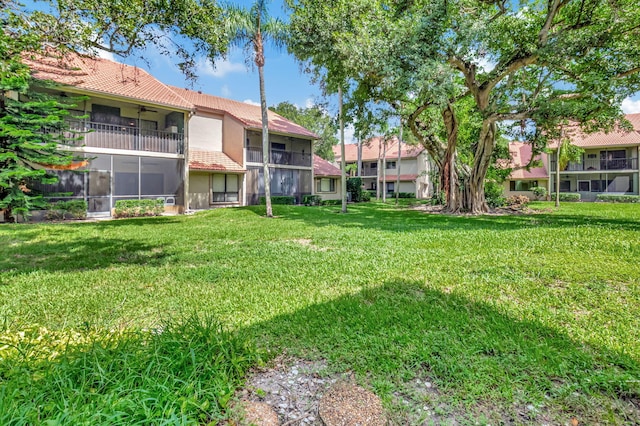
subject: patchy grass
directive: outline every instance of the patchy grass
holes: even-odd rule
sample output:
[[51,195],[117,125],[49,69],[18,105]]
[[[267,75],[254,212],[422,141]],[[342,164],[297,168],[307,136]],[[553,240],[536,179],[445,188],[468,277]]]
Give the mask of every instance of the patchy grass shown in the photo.
[[[261,359],[252,344],[273,355],[282,351],[308,358],[325,358],[336,371],[350,370],[382,396],[398,424],[421,418],[419,410],[428,405],[444,420],[517,423],[566,422],[573,416],[586,423],[634,423],[640,415],[640,207],[599,203],[566,203],[556,212],[549,203],[533,203],[534,215],[465,217],[433,215],[396,207],[392,203],[350,206],[348,215],[339,214],[339,207],[305,207],[273,206],[278,219],[264,219],[261,207],[216,210],[192,216],[53,225],[13,225],[0,228],[0,317],[5,321],[3,341],[15,341],[19,331],[46,327],[50,334],[97,333],[99,352],[117,364],[119,356],[143,366],[154,353],[146,342],[165,321],[195,316],[212,318],[221,343],[204,354],[214,357],[225,347],[239,347],[240,368],[231,368],[236,357],[220,356],[210,371],[230,368],[221,380],[232,390],[247,367]],[[51,411],[38,419],[60,419],[55,412],[93,423],[128,423],[149,416],[166,419],[168,423],[195,423],[224,416],[226,392],[215,391],[205,397],[189,388],[165,388],[131,378],[150,374],[133,369],[118,375],[103,373],[113,384],[93,399],[66,357],[55,356],[44,363],[0,344],[0,357],[14,361],[0,363],[0,419],[16,419],[15,424],[29,423],[27,385],[42,396],[54,392],[53,383],[68,381],[59,399],[51,399]],[[151,411],[131,411],[119,418],[109,392],[127,384],[128,389],[152,388],[158,402],[148,402]],[[103,417],[83,417],[70,401],[70,394],[96,402],[90,409]],[[190,385],[207,389],[209,378],[179,367],[173,377],[187,376]],[[70,341],[70,359],[95,358],[95,348]],[[195,405],[210,401],[204,410],[187,410],[166,395],[193,396]],[[187,332],[181,344],[164,353],[170,363],[194,344]],[[419,380],[432,382],[435,390],[420,392],[415,385]],[[126,392],[117,393],[125,402],[146,409]],[[102,369],[100,362],[90,367],[90,372]]]

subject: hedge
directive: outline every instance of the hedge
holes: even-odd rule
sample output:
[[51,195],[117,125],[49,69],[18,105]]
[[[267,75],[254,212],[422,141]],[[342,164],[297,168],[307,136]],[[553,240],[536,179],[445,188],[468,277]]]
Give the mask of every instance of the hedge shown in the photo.
[[[296,198],[293,196],[272,196],[271,199],[271,204],[286,205],[295,205],[296,203]],[[259,201],[261,205],[266,205],[266,199],[263,195],[263,197],[260,197]]]
[[632,203],[640,203],[640,195],[625,195],[619,194],[621,195],[611,194],[598,194],[596,198],[598,202],[599,201],[605,202]]
[[322,201],[321,196],[317,195],[304,195],[302,199],[302,203],[306,206],[315,206],[320,205]]
[[[574,202],[582,200],[581,199],[580,193],[563,193],[561,192],[559,197],[560,201]],[[551,200],[555,200],[556,196],[556,193],[552,193],[550,194]]]
[[59,201],[54,203],[50,203],[45,215],[46,219],[51,220],[78,219],[86,219],[88,206],[86,200],[71,200],[69,201]]
[[119,218],[126,217],[157,216],[161,215],[164,211],[164,199],[146,199],[144,200],[117,200],[115,206],[115,217]]

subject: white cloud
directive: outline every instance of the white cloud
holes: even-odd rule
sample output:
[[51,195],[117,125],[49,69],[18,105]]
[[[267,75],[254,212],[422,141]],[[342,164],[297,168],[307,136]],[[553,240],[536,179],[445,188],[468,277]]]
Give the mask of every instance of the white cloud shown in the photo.
[[247,71],[245,64],[241,63],[233,62],[227,59],[216,62],[215,67],[212,65],[211,61],[205,58],[201,58],[197,64],[197,70],[199,74],[206,75],[216,78],[221,78],[231,73],[246,73]]
[[99,49],[96,49],[96,53],[98,57],[112,61],[116,61],[115,55],[111,52]]
[[[344,133],[344,139],[346,144],[353,143],[357,143],[357,141],[355,137],[355,129],[354,124],[350,123],[345,126]],[[339,140],[339,130],[337,136]]]
[[252,100],[250,99],[245,99],[243,102],[247,104],[253,105],[256,106],[260,106],[260,103]]
[[636,100],[632,100],[631,98],[627,98],[625,99],[624,99],[621,105],[623,112],[627,114],[637,113],[640,112],[640,99]]
[[478,67],[482,72],[487,73],[491,72],[495,67],[497,63],[491,60],[486,56],[484,56],[480,58],[477,58],[473,61]]
[[315,104],[314,100],[311,98],[307,98],[305,101],[305,108],[312,108]]
[[222,97],[228,97],[231,95],[231,91],[228,86],[226,84],[221,87],[221,93]]

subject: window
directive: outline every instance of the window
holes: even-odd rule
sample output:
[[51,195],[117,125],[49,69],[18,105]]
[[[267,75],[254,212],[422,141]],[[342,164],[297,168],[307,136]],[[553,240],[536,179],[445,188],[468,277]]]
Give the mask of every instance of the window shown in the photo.
[[329,178],[321,178],[316,181],[316,192],[320,193],[323,192],[335,192],[335,179]]
[[565,181],[560,181],[560,192],[570,192],[571,190],[571,182],[567,180],[563,180]]
[[276,150],[285,151],[286,149],[286,145],[283,143],[278,143],[272,142],[271,144],[271,148],[272,150]]
[[374,162],[370,164],[370,168],[373,169],[377,169],[377,164],[378,163]]
[[386,169],[396,169],[396,163],[395,161],[391,161],[386,163]]
[[590,185],[590,181],[578,181],[578,191],[581,192],[590,192],[591,190]]
[[237,175],[213,174],[212,179],[212,200],[214,203],[223,202],[239,202],[239,180]]
[[536,181],[511,180],[510,183],[510,191],[529,191],[534,187],[538,186],[538,182]]
[[394,191],[395,186],[394,182],[388,182],[386,183],[387,193],[393,193]]

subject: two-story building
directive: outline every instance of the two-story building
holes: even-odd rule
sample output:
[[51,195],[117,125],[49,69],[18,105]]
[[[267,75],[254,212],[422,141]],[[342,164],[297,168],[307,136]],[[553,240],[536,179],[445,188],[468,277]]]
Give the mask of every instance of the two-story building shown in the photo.
[[[629,131],[618,129],[608,133],[602,132],[586,134],[576,129],[570,131],[569,136],[573,145],[580,147],[584,150],[579,161],[567,164],[560,172],[560,192],[579,193],[581,201],[595,201],[598,194],[605,193],[623,195],[639,195],[640,163],[640,114],[629,114],[624,117],[632,123],[633,130]],[[512,172],[505,185],[507,195],[518,194],[531,195],[530,188],[534,186],[547,186],[550,193],[556,190],[557,152],[557,142],[549,143],[550,153],[540,155],[541,166],[528,171],[518,168]],[[527,165],[531,155],[531,146],[525,143],[514,142],[510,144],[513,166],[520,167]]]
[[[363,190],[376,191],[380,184],[380,189],[392,195],[396,190],[398,168],[400,173],[400,184],[398,192],[415,194],[415,198],[427,198],[432,195],[433,189],[430,184],[429,174],[434,168],[425,149],[421,147],[408,145],[399,141],[397,137],[393,137],[386,142],[380,137],[374,137],[359,144],[345,144],[345,163],[352,169],[350,176],[357,176],[358,149],[362,150],[360,156],[362,164],[362,169],[360,175],[363,181]],[[341,146],[333,146],[336,164],[341,161]],[[385,172],[377,170],[384,162]]]
[[[85,157],[87,162],[78,170],[52,170],[60,179],[58,183],[39,188],[52,199],[83,199],[87,201],[90,215],[109,215],[119,199],[164,199],[166,210],[176,212],[232,205],[257,204],[264,191],[260,107],[217,97],[190,90],[167,86],[139,68],[103,59],[70,56],[63,59],[42,58],[27,61],[38,80],[50,80],[58,84],[55,90],[45,89],[63,97],[83,97],[71,113],[70,136],[82,136],[65,148]],[[302,195],[312,193],[313,171],[312,144],[317,135],[269,111],[271,195],[291,195],[300,203]]]

